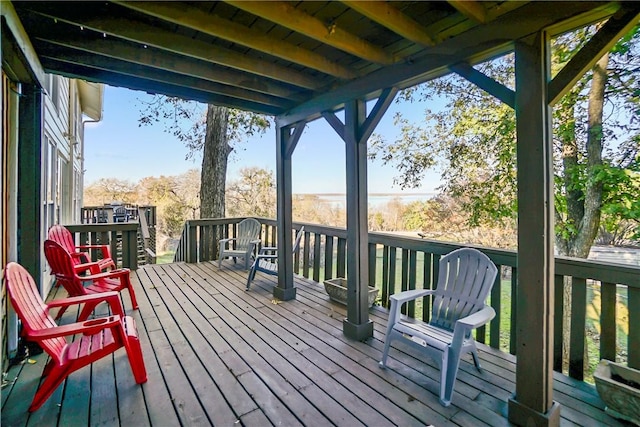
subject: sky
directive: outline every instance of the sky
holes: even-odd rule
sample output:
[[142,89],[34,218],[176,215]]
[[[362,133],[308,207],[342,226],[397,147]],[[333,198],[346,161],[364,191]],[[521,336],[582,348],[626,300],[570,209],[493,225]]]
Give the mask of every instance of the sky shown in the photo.
[[[138,123],[142,102],[151,96],[143,92],[105,85],[103,115],[101,122],[85,124],[85,186],[103,178],[116,178],[136,182],[144,177],[178,175],[190,169],[200,169],[201,156],[189,161],[185,159],[188,150],[173,136],[165,132],[161,124],[140,127]],[[292,160],[293,194],[346,193],[345,161],[344,144],[331,127],[323,118],[308,124],[294,152]],[[275,129],[273,125],[264,135],[251,138],[237,146],[229,161],[227,182],[238,178],[240,169],[247,167],[257,167],[276,172]],[[403,191],[392,179],[398,174],[394,165],[384,165],[380,162],[368,161],[368,193],[434,193],[440,183],[438,171],[428,171],[421,187]],[[423,103],[406,103],[398,104],[394,101],[375,131],[391,141],[397,134],[393,124],[394,113],[401,110],[410,120],[420,121],[427,106]]]

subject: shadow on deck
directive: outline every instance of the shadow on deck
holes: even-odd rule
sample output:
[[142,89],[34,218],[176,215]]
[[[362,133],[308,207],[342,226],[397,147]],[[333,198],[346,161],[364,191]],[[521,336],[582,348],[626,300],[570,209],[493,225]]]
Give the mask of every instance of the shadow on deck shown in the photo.
[[[258,273],[249,293],[244,290],[247,273],[228,261],[220,271],[213,263],[148,265],[134,272],[134,280],[140,308],[135,314],[148,372],[148,382],[141,386],[135,384],[123,350],[71,375],[38,412],[30,415],[26,410],[33,396],[46,360],[43,354],[33,357],[34,362],[11,367],[8,376],[9,384],[2,389],[2,426],[47,425],[72,426],[107,424],[124,426],[235,425],[259,426],[332,425],[350,426],[423,425],[498,426],[507,425],[507,401],[515,389],[515,357],[479,344],[484,373],[477,373],[469,356],[461,364],[452,405],[446,408],[438,403],[439,373],[434,364],[401,344],[390,352],[389,369],[378,368],[385,333],[387,312],[378,306],[369,312],[375,325],[374,337],[366,342],[355,342],[342,336],[342,321],[346,315],[345,307],[329,301],[322,285],[296,277],[297,297],[295,301],[282,302],[273,300],[274,277]],[[556,373],[554,399],[561,403],[562,426],[624,425],[604,413],[602,404],[593,387]],[[127,312],[132,313],[129,297],[124,295]],[[72,322],[71,313],[62,322]]]

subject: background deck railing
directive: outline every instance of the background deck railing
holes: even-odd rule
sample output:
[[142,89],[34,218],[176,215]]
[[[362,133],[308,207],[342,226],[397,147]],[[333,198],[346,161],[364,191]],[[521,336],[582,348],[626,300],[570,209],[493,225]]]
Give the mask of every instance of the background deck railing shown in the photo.
[[[134,222],[127,223],[85,224],[64,225],[74,236],[75,241],[77,245],[94,244],[104,244],[110,247],[111,254],[118,268],[125,267],[134,270],[138,268],[139,261],[138,258],[138,223]],[[97,256],[93,252],[92,256]]]
[[[627,362],[630,367],[640,368],[640,267],[566,257],[555,257],[556,286],[554,316],[555,328],[554,369],[563,372],[563,317],[566,289],[571,298],[570,315],[568,365],[564,370],[573,378],[585,380],[585,368],[593,367],[600,358]],[[369,233],[369,274],[371,283],[380,289],[380,304],[388,308],[390,295],[408,289],[429,289],[433,287],[438,274],[439,257],[463,245],[383,233]],[[515,354],[517,331],[514,327],[517,307],[517,255],[515,251],[466,245],[480,250],[489,256],[501,271],[488,300],[498,314],[488,326],[477,331],[477,339],[495,348]],[[294,223],[292,235],[303,225],[305,230],[299,250],[294,254],[294,272],[319,283],[326,279],[346,276],[346,229],[303,223]],[[217,240],[222,237],[234,237],[236,226],[243,218],[226,218],[187,221],[173,261],[200,262],[217,259]],[[422,301],[404,307],[405,314],[429,322],[431,300],[425,297]],[[258,217],[262,224],[262,245],[276,246],[276,220]]]

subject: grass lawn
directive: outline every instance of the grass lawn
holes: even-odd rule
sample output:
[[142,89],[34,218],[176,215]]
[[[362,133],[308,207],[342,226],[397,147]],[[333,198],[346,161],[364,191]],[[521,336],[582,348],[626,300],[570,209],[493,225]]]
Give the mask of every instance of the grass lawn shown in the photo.
[[176,252],[171,251],[169,252],[165,252],[157,254],[156,260],[156,264],[163,264],[172,263],[174,258],[174,253]]

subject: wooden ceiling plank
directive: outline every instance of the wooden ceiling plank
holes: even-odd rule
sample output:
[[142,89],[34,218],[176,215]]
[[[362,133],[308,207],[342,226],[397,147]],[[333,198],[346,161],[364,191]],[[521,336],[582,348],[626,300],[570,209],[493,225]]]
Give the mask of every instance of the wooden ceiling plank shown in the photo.
[[467,63],[462,62],[448,67],[453,71],[509,106],[515,109],[515,91],[494,80],[483,73],[477,70]]
[[334,24],[328,24],[295,8],[291,4],[279,1],[270,1],[266,2],[260,1],[226,0],[226,2],[240,9],[283,26],[318,41],[349,53],[365,60],[384,65],[388,65],[395,62],[393,55],[378,47],[348,32]]
[[599,59],[615,45],[619,39],[631,30],[638,22],[640,18],[640,4],[636,4],[624,6],[610,18],[599,30],[573,57],[553,79],[549,84],[549,104],[554,105],[563,97],[588,70],[592,68]]
[[301,74],[291,69],[266,61],[249,57],[237,52],[219,47],[171,32],[164,32],[153,26],[119,17],[99,16],[85,16],[78,14],[71,16],[67,11],[64,16],[55,14],[56,9],[46,10],[31,9],[33,4],[27,4],[31,13],[37,14],[91,30],[145,45],[151,46],[178,54],[244,71],[256,75],[270,78],[307,89],[316,90],[323,85],[318,80]]
[[487,11],[482,3],[478,1],[474,0],[448,0],[448,3],[465,16],[479,23],[487,23]]
[[219,67],[215,68],[209,63],[151,48],[145,48],[111,37],[99,41],[85,38],[75,38],[58,35],[43,35],[36,35],[36,40],[41,40],[54,45],[75,49],[137,64],[222,84],[234,86],[295,101],[300,101],[306,99],[299,91],[295,91],[275,82],[255,81],[251,80],[252,76]]
[[143,75],[149,80],[166,83],[175,86],[182,86],[230,97],[238,98],[253,102],[276,107],[280,109],[290,107],[293,103],[281,99],[253,92],[240,88],[207,81],[156,69],[96,55],[64,48],[64,55],[60,53],[61,47],[37,41],[36,46],[40,56],[44,58],[57,59],[62,62],[116,72],[120,74],[132,76]]
[[434,38],[430,35],[426,29],[410,17],[406,15],[385,1],[370,1],[348,0],[341,0],[344,4],[375,22],[385,27],[399,35],[411,41],[424,46],[431,46],[435,44]]
[[162,2],[116,1],[117,4],[142,13],[216,37],[224,39],[259,51],[324,73],[342,79],[353,79],[359,75],[348,68],[329,60],[325,57],[287,42],[276,39],[260,32],[214,15],[205,13],[201,10],[181,3],[169,2]]

